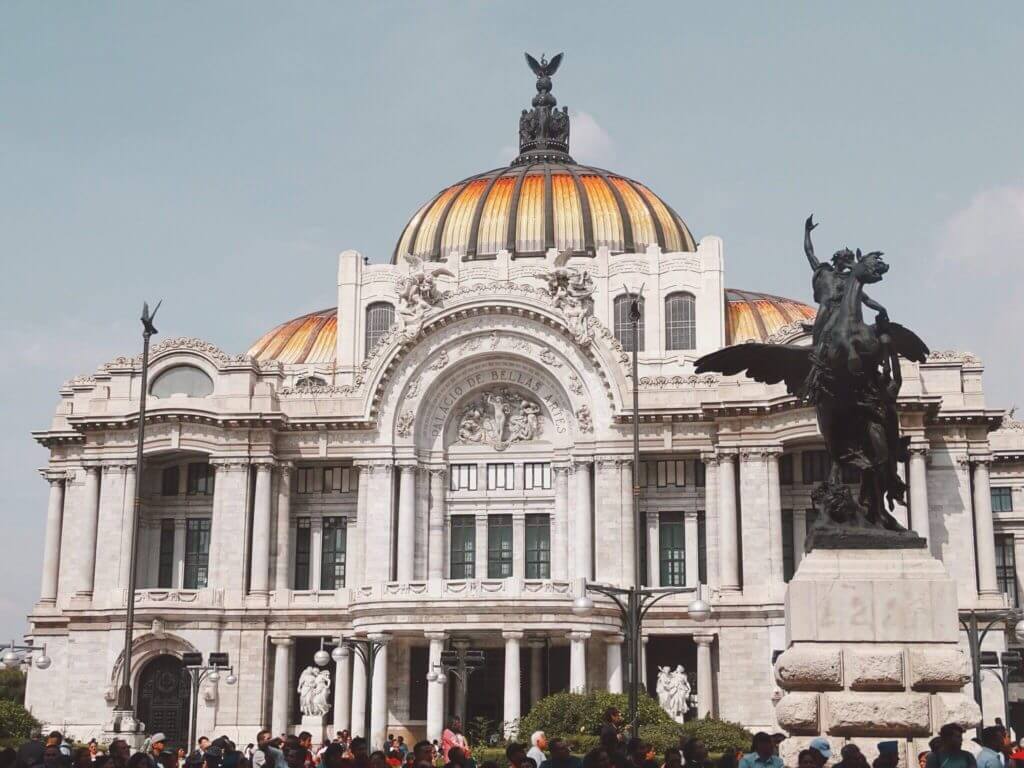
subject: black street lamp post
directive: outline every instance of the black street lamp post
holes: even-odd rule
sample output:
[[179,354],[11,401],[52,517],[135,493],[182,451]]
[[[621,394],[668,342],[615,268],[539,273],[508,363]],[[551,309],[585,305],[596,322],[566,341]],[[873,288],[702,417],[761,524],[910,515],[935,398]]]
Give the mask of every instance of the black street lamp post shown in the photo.
[[440,663],[434,664],[432,669],[427,673],[426,678],[428,682],[436,682],[443,685],[447,682],[448,676],[454,676],[459,684],[458,708],[457,715],[465,728],[467,713],[468,683],[470,674],[486,665],[484,651],[469,649],[461,645],[457,645],[452,649],[442,650]]
[[162,301],[158,303],[151,314],[148,305],[144,303],[141,319],[143,327],[143,349],[140,388],[135,471],[135,484],[132,514],[132,535],[130,539],[128,557],[128,581],[126,595],[125,633],[121,684],[118,690],[114,727],[119,732],[136,732],[142,729],[133,714],[131,679],[133,630],[135,607],[134,595],[136,583],[136,558],[139,516],[141,503],[146,404],[148,383],[149,346],[151,336],[157,334],[153,321]]
[[225,682],[229,685],[234,685],[237,681],[227,653],[213,652],[209,654],[208,663],[204,665],[201,652],[187,652],[182,654],[182,663],[190,679],[190,691],[191,699],[190,720],[186,753],[190,754],[196,746],[195,741],[197,737],[197,716],[199,689],[202,682],[207,681],[214,683],[218,682],[222,673],[226,672]]
[[370,635],[365,638],[350,637],[343,640],[343,644],[357,654],[363,663],[366,674],[365,696],[364,731],[364,737],[370,745],[372,738],[371,730],[372,716],[372,695],[374,671],[377,656],[387,643],[389,638],[383,635]]
[[[979,728],[984,726],[984,713],[981,680],[982,669],[990,669],[999,676],[1004,688],[1004,703],[1006,698],[1006,688],[1008,684],[1006,673],[1006,663],[1000,665],[998,657],[993,661],[994,653],[981,651],[981,647],[989,632],[998,625],[1013,627],[1013,632],[1018,639],[1024,640],[1024,612],[1016,609],[991,611],[967,610],[960,612],[960,625],[967,636],[971,666],[973,695],[981,713]],[[1002,669],[1002,674],[997,673],[995,669]],[[1006,660],[1012,661],[1012,656]]]
[[999,653],[992,651],[982,651],[980,655],[980,667],[995,674],[1001,683],[1004,706],[1004,725],[1009,729],[1010,719],[1009,685],[1010,681],[1009,677],[1012,672],[1021,670],[1024,658],[1019,650],[1009,650]]

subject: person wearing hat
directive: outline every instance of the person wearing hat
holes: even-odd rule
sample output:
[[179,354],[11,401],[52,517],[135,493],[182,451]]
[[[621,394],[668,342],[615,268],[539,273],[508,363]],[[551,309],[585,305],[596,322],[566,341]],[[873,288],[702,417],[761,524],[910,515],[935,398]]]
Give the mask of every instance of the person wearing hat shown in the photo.
[[775,752],[775,744],[771,735],[765,732],[759,732],[754,735],[752,746],[753,751],[743,756],[739,763],[739,768],[783,768],[783,761]]
[[830,742],[825,737],[817,737],[810,742],[809,749],[819,756],[819,768],[825,765],[832,756],[832,750]]
[[899,761],[899,755],[898,742],[894,740],[889,740],[878,742],[877,747],[879,753],[877,758],[872,763],[872,768],[897,768]]
[[150,746],[148,752],[151,764],[155,768],[160,768],[160,757],[166,746],[166,734],[159,732],[152,735],[150,739]]
[[940,728],[938,749],[933,751],[928,757],[925,768],[977,768],[974,756],[969,752],[962,749],[964,729],[958,723],[948,723]]
[[836,764],[835,768],[867,768],[867,760],[857,745],[849,742],[840,749],[840,762]]
[[982,747],[976,758],[977,768],[1004,768],[1004,757],[1002,752],[1005,741],[1005,728],[999,725],[994,725],[982,729],[978,742]]

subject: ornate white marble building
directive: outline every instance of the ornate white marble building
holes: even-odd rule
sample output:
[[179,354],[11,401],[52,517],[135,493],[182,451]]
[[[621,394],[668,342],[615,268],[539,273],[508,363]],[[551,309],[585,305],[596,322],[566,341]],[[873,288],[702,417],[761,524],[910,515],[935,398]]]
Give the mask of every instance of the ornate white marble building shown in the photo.
[[[361,730],[366,685],[374,689],[373,732],[437,736],[455,693],[425,676],[445,645],[460,642],[485,650],[488,665],[470,680],[469,712],[511,722],[548,691],[622,688],[621,632],[617,615],[607,604],[585,619],[570,611],[579,578],[622,584],[633,578],[633,536],[642,536],[645,583],[704,588],[714,613],[703,625],[687,619],[692,592],[659,603],[646,620],[645,669],[651,691],[659,664],[685,665],[696,693],[696,714],[712,713],[757,728],[774,726],[772,657],[784,647],[783,595],[814,517],[809,492],[828,470],[812,412],[776,386],[692,374],[699,355],[744,339],[804,343],[813,308],[774,296],[725,288],[723,241],[710,235],[696,243],[680,217],[642,183],[573,161],[549,93],[539,85],[533,109],[521,122],[522,153],[511,165],[447,186],[408,221],[389,263],[373,263],[352,250],[338,256],[338,307],[294,319],[272,329],[245,354],[228,354],[201,339],[165,338],[152,351],[143,477],[133,473],[141,361],[129,354],[64,384],[52,423],[34,437],[52,452],[43,476],[50,483],[41,596],[30,617],[32,638],[46,644],[54,666],[30,673],[27,702],[38,718],[84,739],[110,720],[121,662],[130,536],[138,525],[134,685],[138,712],[147,725],[183,739],[188,708],[177,675],[182,651],[228,652],[238,685],[206,685],[199,702],[199,731],[251,741],[264,724],[279,732],[299,722],[295,680],[323,639],[355,634],[389,638],[372,682],[350,657],[332,668],[332,724]],[[969,354],[936,351],[925,365],[906,365],[900,403],[904,428],[912,439],[909,522],[957,579],[961,609],[1015,603],[1024,555],[1024,429],[984,401],[981,363]],[[628,290],[644,285],[639,387],[642,464],[631,465]],[[633,531],[631,485],[638,471],[643,530]],[[135,493],[143,500],[140,520],[131,516]]]

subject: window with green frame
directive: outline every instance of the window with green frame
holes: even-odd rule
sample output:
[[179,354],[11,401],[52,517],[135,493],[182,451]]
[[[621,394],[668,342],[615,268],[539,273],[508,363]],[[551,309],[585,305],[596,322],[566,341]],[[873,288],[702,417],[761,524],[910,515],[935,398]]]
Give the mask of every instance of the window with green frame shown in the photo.
[[475,577],[475,518],[470,515],[453,515],[450,522],[450,579],[469,579]]
[[184,580],[183,589],[200,589],[208,587],[208,569],[211,520],[206,518],[191,518],[186,520],[186,536]]
[[309,590],[310,586],[311,540],[311,521],[309,517],[299,517],[296,522],[296,539],[294,585],[294,590]]
[[1017,585],[1015,560],[1014,539],[1012,535],[998,534],[995,537],[995,546],[997,581],[1000,589],[1008,598],[1009,606],[1017,608],[1020,604],[1020,597]]
[[346,517],[332,516],[323,518],[321,557],[320,589],[327,591],[339,589],[345,586],[346,547],[347,541],[347,521]]
[[685,586],[685,536],[683,516],[682,512],[661,512],[659,518],[659,541],[660,585],[665,586]]
[[993,512],[1013,512],[1012,489],[1009,487],[996,487],[991,489],[991,504]]
[[173,587],[174,553],[174,541],[175,523],[173,518],[161,519],[158,560],[158,580],[156,586],[162,589],[167,589]]
[[495,579],[512,577],[513,565],[513,548],[512,515],[489,515],[488,520],[488,547],[487,578]]
[[545,514],[528,514],[526,518],[526,571],[525,575],[527,579],[550,579],[550,517]]

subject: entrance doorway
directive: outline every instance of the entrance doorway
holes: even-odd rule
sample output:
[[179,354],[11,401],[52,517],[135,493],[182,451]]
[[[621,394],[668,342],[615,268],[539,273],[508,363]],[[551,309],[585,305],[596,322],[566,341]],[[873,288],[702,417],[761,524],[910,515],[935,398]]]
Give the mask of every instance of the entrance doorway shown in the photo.
[[187,748],[190,704],[190,679],[180,659],[169,655],[163,655],[152,660],[143,669],[140,675],[138,689],[138,715],[148,733],[163,732],[167,738],[167,749],[172,752],[180,746]]

